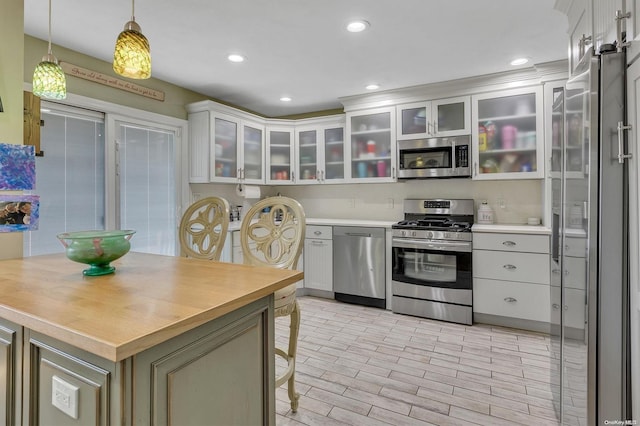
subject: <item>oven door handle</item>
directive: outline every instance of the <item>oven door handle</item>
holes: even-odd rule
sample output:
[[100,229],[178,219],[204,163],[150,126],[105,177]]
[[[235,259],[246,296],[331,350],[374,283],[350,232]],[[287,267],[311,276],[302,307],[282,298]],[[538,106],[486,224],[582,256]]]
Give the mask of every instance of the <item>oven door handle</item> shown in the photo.
[[472,246],[470,242],[462,241],[456,241],[432,240],[427,239],[392,239],[392,247],[415,249],[462,252],[472,252]]

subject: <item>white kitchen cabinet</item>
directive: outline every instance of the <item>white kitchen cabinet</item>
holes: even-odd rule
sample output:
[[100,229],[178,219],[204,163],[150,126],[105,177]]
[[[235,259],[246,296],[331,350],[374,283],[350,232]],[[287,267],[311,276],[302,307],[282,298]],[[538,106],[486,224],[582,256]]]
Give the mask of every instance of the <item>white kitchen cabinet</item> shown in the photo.
[[526,87],[485,93],[472,96],[472,123],[473,179],[481,180],[496,179],[528,179],[544,177],[544,140],[542,86]]
[[350,149],[346,149],[346,166],[347,180],[352,183],[359,182],[394,182],[396,178],[396,156],[395,107],[384,107],[351,112],[347,113],[346,123],[348,136],[350,141]]
[[543,235],[482,232],[473,234],[473,309],[476,320],[510,326],[509,325],[541,331],[548,326],[551,314],[549,244],[549,235]]
[[189,118],[190,183],[204,183],[208,182],[229,183],[243,182],[253,184],[259,184],[264,183],[264,122],[258,118],[235,109],[209,101],[202,101],[187,106]]
[[308,184],[341,183],[345,182],[345,157],[344,124],[342,117],[332,118],[334,122],[305,120],[304,124],[296,125],[296,157],[297,163],[296,174],[298,183]]
[[397,130],[397,140],[468,135],[471,131],[471,117],[470,96],[458,97],[406,104],[396,106]]
[[267,177],[267,184],[287,184],[295,182],[294,161],[295,154],[294,141],[294,129],[293,125],[281,125],[275,126],[271,125],[267,125],[267,153],[266,157]]
[[333,251],[332,230],[332,226],[326,226],[308,225],[306,231],[306,236],[304,246],[304,258],[305,272],[304,285],[305,289],[318,290],[329,293],[333,293]]

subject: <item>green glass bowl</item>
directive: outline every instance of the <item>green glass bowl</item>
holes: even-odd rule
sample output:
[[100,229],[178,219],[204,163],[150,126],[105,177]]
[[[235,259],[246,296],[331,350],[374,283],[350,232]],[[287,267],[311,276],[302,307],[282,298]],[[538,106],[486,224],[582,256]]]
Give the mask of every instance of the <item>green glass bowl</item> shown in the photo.
[[66,249],[66,256],[73,261],[90,265],[88,269],[83,270],[83,274],[89,276],[98,276],[112,273],[116,270],[110,263],[126,254],[130,249],[130,240],[136,230],[90,230],[86,231],[71,232],[58,234],[57,237]]

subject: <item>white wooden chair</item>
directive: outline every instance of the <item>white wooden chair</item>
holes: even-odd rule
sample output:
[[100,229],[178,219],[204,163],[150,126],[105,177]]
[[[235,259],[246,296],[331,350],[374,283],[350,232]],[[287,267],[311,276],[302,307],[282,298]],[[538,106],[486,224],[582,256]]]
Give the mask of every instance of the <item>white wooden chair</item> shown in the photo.
[[209,260],[219,260],[226,238],[229,222],[229,204],[225,199],[217,197],[208,197],[197,201],[187,208],[181,219],[179,230],[179,237],[182,254],[187,257]]
[[[302,250],[305,233],[305,215],[302,207],[297,201],[287,197],[277,196],[259,201],[252,206],[246,214],[241,225],[241,243],[244,259],[244,263],[259,266],[269,266],[279,268],[295,268]],[[295,362],[297,347],[297,341],[300,323],[300,308],[296,298],[296,283],[276,292],[274,296],[274,310],[275,317],[290,316],[290,327],[288,349],[275,348],[276,355],[286,360],[287,364],[286,372],[276,377],[276,388],[288,381],[288,394],[293,412],[297,412],[299,395],[295,390]]]

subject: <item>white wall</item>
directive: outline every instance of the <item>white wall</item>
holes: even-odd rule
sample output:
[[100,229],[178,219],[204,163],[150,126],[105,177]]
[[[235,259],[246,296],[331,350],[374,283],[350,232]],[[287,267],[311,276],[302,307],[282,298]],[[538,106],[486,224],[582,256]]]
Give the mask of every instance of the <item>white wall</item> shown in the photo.
[[[261,197],[279,194],[297,199],[303,205],[307,217],[326,218],[387,220],[396,221],[403,217],[403,200],[410,198],[470,198],[476,200],[476,206],[485,199],[494,210],[494,214],[497,223],[512,224],[525,224],[528,217],[543,217],[542,196],[542,180],[482,181],[475,181],[467,179],[433,179],[429,180],[413,180],[399,183],[373,184],[274,186],[262,186]],[[191,191],[205,196],[215,195],[224,197],[233,205],[242,205],[244,200],[236,195],[234,185],[222,184],[191,184]],[[504,208],[500,208],[500,200],[504,200]]]

